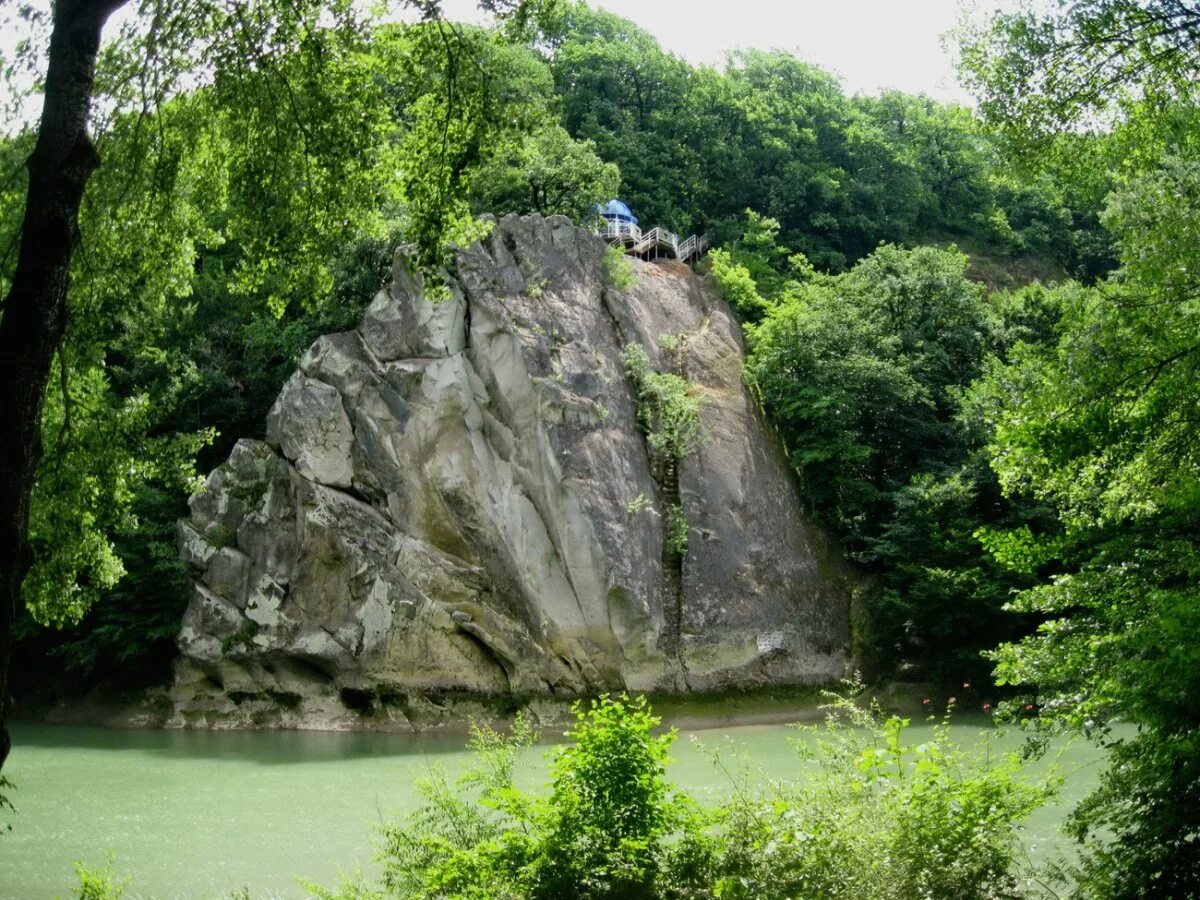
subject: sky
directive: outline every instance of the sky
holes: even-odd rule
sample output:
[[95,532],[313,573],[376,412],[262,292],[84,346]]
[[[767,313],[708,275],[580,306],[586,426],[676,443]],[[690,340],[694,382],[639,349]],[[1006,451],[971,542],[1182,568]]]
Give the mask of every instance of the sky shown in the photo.
[[[941,37],[958,23],[961,9],[978,10],[979,5],[958,0],[589,0],[593,4],[633,21],[654,35],[665,49],[695,64],[720,65],[728,51],[736,49],[783,49],[840,76],[848,92],[874,94],[887,87],[914,93],[925,93],[942,100],[969,103],[969,95],[956,84],[952,51],[943,48]],[[475,0],[446,0],[445,7],[451,18],[477,20]],[[982,9],[1014,6],[1010,0],[994,0]]]
[[[739,49],[782,49],[839,75],[847,92],[873,94],[890,87],[913,93],[924,93],[941,100],[971,104],[971,98],[956,82],[952,49],[943,46],[943,37],[967,12],[974,17],[997,8],[1011,8],[1024,1],[1043,6],[1048,0],[588,0],[592,4],[629,19],[653,34],[665,49],[695,64],[721,65],[728,51]],[[443,0],[448,17],[468,21],[482,21],[477,0]],[[0,62],[10,56],[17,35],[0,14]],[[35,103],[27,103],[0,131],[5,131],[36,116]],[[0,0],[1,11],[8,0]]]

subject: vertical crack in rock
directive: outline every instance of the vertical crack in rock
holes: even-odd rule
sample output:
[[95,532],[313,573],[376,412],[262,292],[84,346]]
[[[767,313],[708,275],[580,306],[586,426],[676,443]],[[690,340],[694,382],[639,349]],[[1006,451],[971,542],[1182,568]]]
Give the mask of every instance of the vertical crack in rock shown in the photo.
[[[489,348],[495,349],[497,334],[505,344],[515,344],[520,339],[512,332],[500,328],[494,316],[486,312],[486,296],[475,301],[485,325],[483,333],[492,335],[490,346],[487,337],[465,350],[468,365],[481,381],[484,395],[490,400],[493,393],[500,393],[500,403],[487,403],[489,414],[514,437],[517,451],[508,461],[513,464],[512,500],[525,507],[534,518],[530,525],[540,530],[550,542],[550,564],[560,568],[568,590],[564,593],[573,601],[581,621],[586,619],[586,613],[573,580],[560,535],[551,517],[539,483],[544,480],[546,464],[540,451],[544,442],[535,440],[531,451],[525,439],[529,437],[528,416],[514,416],[515,405],[505,398],[500,367],[519,365],[522,371],[510,374],[522,380],[529,378],[518,355],[502,352],[500,360],[489,360],[486,355]],[[467,310],[465,321],[471,323],[472,287],[464,283],[463,289]],[[535,418],[541,418],[541,398],[535,386],[527,386],[534,393],[533,412]],[[523,596],[528,596],[519,586],[516,591]],[[535,621],[540,617],[533,614],[528,620]],[[481,430],[487,442],[487,428]],[[519,573],[513,580],[520,583]],[[534,603],[538,597],[528,597]],[[505,455],[497,453],[499,459]]]
[[[831,681],[844,673],[852,574],[802,512],[787,464],[741,379],[743,351],[737,322],[711,285],[683,266],[632,261],[637,283],[618,293],[605,286],[604,243],[561,218],[508,216],[481,245],[460,252],[449,276],[450,299],[430,304],[421,279],[398,254],[391,286],[371,302],[358,329],[314,342],[270,411],[267,443],[244,439],[210,476],[179,528],[179,549],[194,578],[194,592],[181,625],[173,700],[176,726],[417,727],[451,716],[470,716],[515,696],[567,697],[607,689],[698,691]],[[634,340],[647,349],[656,370],[674,365],[703,391],[700,445],[676,465],[655,458],[637,426],[636,399],[626,380],[620,350]],[[684,505],[691,529],[686,565],[665,550],[665,510]],[[677,360],[664,358],[660,336],[689,334]]]

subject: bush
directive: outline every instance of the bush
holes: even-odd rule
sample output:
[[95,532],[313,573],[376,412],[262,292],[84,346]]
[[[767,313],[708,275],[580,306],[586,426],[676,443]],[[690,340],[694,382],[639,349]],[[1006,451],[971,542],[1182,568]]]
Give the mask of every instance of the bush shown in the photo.
[[117,877],[113,871],[113,859],[110,855],[103,867],[90,869],[80,862],[75,862],[75,870],[79,881],[78,892],[78,900],[118,900],[125,896],[130,879]]
[[721,249],[714,249],[709,255],[711,273],[719,285],[723,296],[737,312],[743,321],[756,322],[771,307],[759,294],[758,287],[749,270],[736,262],[728,251]]
[[693,393],[691,384],[676,374],[655,372],[651,369],[648,355],[643,347],[633,342],[623,350],[622,357],[626,370],[638,393],[638,420],[652,450],[663,454],[669,460],[676,461],[687,455],[694,447],[699,435],[699,411],[701,399]]
[[681,557],[686,556],[689,544],[689,525],[681,505],[674,505],[668,510],[666,525],[666,544],[668,549],[674,556]]
[[919,898],[987,898],[1015,896],[1020,822],[1054,793],[1055,783],[1028,784],[1021,778],[1022,760],[1016,752],[996,756],[987,745],[968,752],[949,739],[948,718],[937,724],[933,738],[914,745],[903,740],[910,720],[883,716],[878,707],[863,709],[847,698],[835,697],[825,726],[811,727],[815,742],[797,747],[809,771],[794,786],[781,788],[773,797],[758,797],[742,789],[729,809],[715,864],[714,894],[720,897],[852,897],[876,900]]
[[604,261],[606,277],[609,284],[617,290],[628,290],[637,283],[637,276],[629,259],[622,248],[617,246],[609,246],[605,252]]
[[521,717],[508,737],[486,728],[472,731],[478,765],[453,783],[440,771],[421,785],[427,802],[403,822],[383,829],[383,884],[377,887],[359,881],[319,897],[526,898],[812,898],[843,897],[883,900],[938,897],[965,900],[1010,896],[1019,887],[1015,870],[1020,821],[1052,794],[1053,785],[1025,783],[1018,754],[972,753],[953,744],[944,719],[931,739],[915,745],[903,741],[908,722],[835,696],[828,721],[801,752],[796,784],[767,790],[733,778],[733,802],[703,811],[666,781],[667,752],[675,734],[654,734],[659,723],[644,699],[618,695],[575,705],[576,723],[553,764],[550,793],[530,794],[513,785],[514,756],[536,737]]
[[384,888],[390,896],[417,897],[542,898],[625,898],[666,896],[658,886],[664,874],[667,836],[691,831],[691,805],[672,790],[665,780],[666,753],[675,735],[652,733],[661,720],[653,716],[645,699],[610,695],[575,707],[576,726],[566,734],[573,741],[553,760],[551,793],[547,796],[530,794],[513,786],[515,753],[529,746],[536,737],[520,715],[507,738],[488,728],[473,729],[471,745],[478,755],[478,765],[453,783],[439,771],[420,785],[427,802],[403,822],[383,829]]

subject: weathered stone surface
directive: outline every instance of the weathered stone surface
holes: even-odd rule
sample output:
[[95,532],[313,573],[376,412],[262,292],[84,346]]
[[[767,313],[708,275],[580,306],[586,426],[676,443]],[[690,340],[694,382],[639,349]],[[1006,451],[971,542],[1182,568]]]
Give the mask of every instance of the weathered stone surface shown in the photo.
[[316,482],[337,487],[348,487],[352,484],[353,468],[350,453],[354,438],[352,427],[342,403],[342,396],[334,386],[297,372],[285,385],[268,417],[267,428],[268,441],[280,448],[286,458],[293,461],[301,476]]
[[[310,348],[269,414],[268,442],[242,441],[191,503],[192,515],[179,529],[181,555],[196,574],[195,592],[180,633],[181,660],[172,694],[175,724],[322,727],[416,727],[480,703],[566,697],[607,689],[683,691],[828,681],[843,674],[851,578],[823,537],[805,518],[778,445],[741,380],[743,350],[738,325],[713,286],[681,265],[633,262],[638,281],[625,292],[608,286],[602,241],[561,218],[507,217],[485,242],[459,254],[449,300],[427,302],[419,279],[399,260],[392,287],[375,298],[357,331],[321,338]],[[629,342],[641,343],[658,369],[684,375],[703,399],[699,445],[675,467],[653,457],[637,424],[637,400],[619,356]],[[677,502],[689,521],[689,548],[682,561],[664,550],[664,518]]]

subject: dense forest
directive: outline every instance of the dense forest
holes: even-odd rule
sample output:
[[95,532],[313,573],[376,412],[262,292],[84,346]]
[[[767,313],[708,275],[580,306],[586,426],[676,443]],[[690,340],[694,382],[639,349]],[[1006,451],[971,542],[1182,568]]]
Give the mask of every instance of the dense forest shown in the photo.
[[[430,231],[407,192],[430,190],[426,182],[396,186],[389,167],[424,165],[425,107],[441,101],[444,79],[457,78],[463,135],[454,148],[463,223],[435,231],[450,246],[481,212],[565,214],[584,221],[595,202],[619,194],[646,220],[683,233],[711,231],[723,246],[711,263],[754,338],[751,374],[791,446],[814,509],[844,535],[857,560],[886,574],[888,604],[921,594],[910,610],[889,610],[870,649],[889,658],[933,641],[922,653],[951,677],[983,675],[977,649],[996,644],[1005,617],[978,624],[979,606],[997,615],[1013,582],[985,560],[973,528],[1025,514],[997,508],[999,488],[980,450],[982,440],[960,424],[959,393],[981,373],[985,359],[1050,326],[1049,302],[1019,289],[1032,278],[1093,280],[1114,265],[1115,248],[1098,221],[1108,182],[1082,184],[1069,173],[1016,174],[971,112],[918,97],[847,98],[833,77],[785,53],[739,53],[724,73],[694,68],[664,53],[649,34],[604,11],[571,7],[525,44],[474,29],[455,29],[463,50],[485,61],[465,82],[422,29],[380,28],[340,64],[370,76],[371,97],[344,71],[303,92],[304,99],[351,121],[370,115],[374,130],[340,160],[239,158],[235,116],[215,90],[170,99],[155,136],[137,115],[117,120],[100,138],[106,164],[94,178],[82,229],[89,235],[88,309],[76,309],[43,426],[47,450],[31,516],[36,563],[24,586],[29,615],[21,632],[32,687],[38,659],[60,660],[86,680],[166,678],[183,599],[173,531],[195,474],[209,471],[240,437],[261,435],[268,408],[302,351],[320,334],[349,328],[388,274],[392,244]],[[819,368],[819,357],[841,357],[837,339],[872,358],[897,342],[875,377],[888,396]],[[314,220],[303,168],[338,164],[323,174],[354,222]],[[907,583],[892,560],[908,559],[924,526],[930,568],[959,569],[964,584]],[[810,365],[808,388],[829,412],[820,424],[777,391],[773,370],[793,382],[796,365]],[[918,476],[956,472],[960,499],[917,500]],[[962,547],[928,546],[950,508],[963,503]],[[825,325],[793,322],[800,293],[824,296]],[[768,348],[774,342],[815,354],[811,361],[777,359]],[[837,383],[857,408],[841,411],[829,391]],[[810,327],[823,348],[779,329]],[[894,520],[902,489],[914,518]],[[902,307],[910,322],[882,321],[889,307]],[[14,163],[26,152],[18,136],[5,150]],[[858,326],[862,298],[881,307]],[[985,302],[988,285],[1014,292]],[[971,642],[957,660],[947,657],[964,637]],[[133,163],[149,154],[159,172]],[[1102,138],[1080,139],[1097,155]],[[967,583],[971,602],[954,602]],[[276,190],[295,206],[279,209]]]
[[[268,408],[303,351],[317,336],[351,327],[388,276],[393,246],[406,243],[432,277],[487,226],[481,213],[565,214],[586,225],[595,204],[620,195],[646,223],[715,238],[704,264],[738,314],[747,344],[746,380],[781,436],[807,506],[870,581],[855,612],[855,655],[869,680],[971,685],[1033,731],[1074,730],[1113,747],[1105,779],[1069,821],[1085,850],[1073,878],[1081,897],[1190,897],[1200,890],[1200,370],[1196,271],[1200,271],[1200,9],[1166,0],[1086,0],[1045,15],[1010,14],[958,35],[962,79],[978,99],[978,111],[895,92],[849,97],[835,77],[785,52],[738,51],[719,69],[690,66],[632,23],[581,3],[515,4],[492,30],[448,23],[427,3],[417,24],[364,24],[350,5],[296,4],[238,22],[240,6],[127,31],[104,45],[96,65],[95,144],[101,162],[82,197],[65,332],[55,348],[40,426],[42,450],[27,521],[33,563],[22,583],[11,688],[26,703],[104,689],[133,692],[168,680],[188,584],[173,536],[190,494],[240,437],[261,437]],[[853,808],[886,824],[872,837],[838,830],[807,858],[783,839],[786,821],[737,806],[719,823],[667,795],[648,710],[605,701],[582,715],[546,806],[516,796],[503,766],[514,745],[483,732],[476,739],[495,776],[483,805],[506,815],[446,856],[456,837],[394,832],[389,839],[388,886],[402,896],[482,896],[502,881],[511,896],[936,896],[1007,896],[1011,846],[986,830],[1043,799],[991,774]],[[15,284],[27,185],[22,168],[39,137],[32,128],[3,136],[3,294]],[[962,803],[978,811],[979,845],[945,849],[963,868],[917,857],[936,805]],[[634,767],[641,794],[612,810],[588,792],[608,778],[607,758]],[[828,773],[819,817],[865,802]],[[884,852],[912,864],[902,876],[866,862]],[[458,808],[447,794],[432,807],[449,822]],[[1116,722],[1136,724],[1136,735],[1111,736]],[[887,741],[886,722],[861,719]]]

